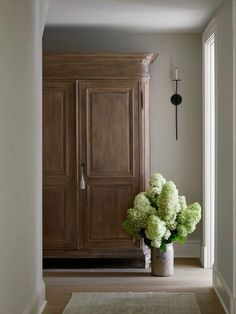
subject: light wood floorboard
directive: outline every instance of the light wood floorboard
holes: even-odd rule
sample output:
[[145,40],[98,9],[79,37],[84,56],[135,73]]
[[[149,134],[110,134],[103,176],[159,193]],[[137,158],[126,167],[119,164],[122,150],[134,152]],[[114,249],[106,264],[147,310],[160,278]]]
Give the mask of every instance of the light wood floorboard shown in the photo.
[[212,287],[212,270],[201,268],[198,259],[175,259],[175,275],[172,277],[154,277],[150,275],[150,269],[87,269],[53,270],[44,270],[44,278],[46,285],[46,296],[48,302],[43,314],[58,314],[62,312],[66,304],[69,300],[73,292],[137,292],[192,292],[196,294],[197,300],[202,314],[221,314],[225,313]]

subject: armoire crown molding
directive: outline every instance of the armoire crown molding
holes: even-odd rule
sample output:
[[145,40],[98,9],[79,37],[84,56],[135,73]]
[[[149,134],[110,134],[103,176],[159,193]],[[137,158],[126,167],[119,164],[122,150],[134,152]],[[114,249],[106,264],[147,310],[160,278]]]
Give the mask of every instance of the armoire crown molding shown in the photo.
[[117,79],[126,77],[127,78],[138,78],[142,77],[146,78],[150,78],[150,74],[149,67],[150,63],[154,62],[159,55],[155,53],[122,53],[118,54],[108,53],[62,53],[56,54],[46,53],[43,57],[43,72],[44,78],[61,78],[68,76],[73,79],[85,79],[93,77],[93,79],[108,78],[112,78]]

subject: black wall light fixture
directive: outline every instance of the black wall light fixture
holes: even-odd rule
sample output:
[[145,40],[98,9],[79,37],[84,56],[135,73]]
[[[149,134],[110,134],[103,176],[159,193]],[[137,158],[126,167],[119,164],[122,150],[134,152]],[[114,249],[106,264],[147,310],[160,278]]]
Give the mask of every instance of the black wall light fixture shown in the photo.
[[182,97],[178,94],[178,83],[181,81],[178,76],[178,69],[176,66],[175,71],[175,79],[171,80],[175,82],[175,94],[173,94],[171,98],[171,102],[175,107],[175,120],[176,140],[178,140],[178,105],[180,105],[182,101]]

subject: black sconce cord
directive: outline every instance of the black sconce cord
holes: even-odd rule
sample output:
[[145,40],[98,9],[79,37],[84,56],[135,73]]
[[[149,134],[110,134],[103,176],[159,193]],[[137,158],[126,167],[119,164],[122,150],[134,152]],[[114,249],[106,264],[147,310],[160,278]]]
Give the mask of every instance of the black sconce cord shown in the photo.
[[176,79],[172,80],[174,81],[176,86],[175,85],[175,89],[176,91],[174,95],[173,94],[171,98],[171,102],[174,106],[175,104],[175,115],[176,131],[176,140],[178,140],[178,113],[177,108],[178,108],[177,106],[181,104],[182,100],[182,98],[178,93],[178,82],[182,80]]

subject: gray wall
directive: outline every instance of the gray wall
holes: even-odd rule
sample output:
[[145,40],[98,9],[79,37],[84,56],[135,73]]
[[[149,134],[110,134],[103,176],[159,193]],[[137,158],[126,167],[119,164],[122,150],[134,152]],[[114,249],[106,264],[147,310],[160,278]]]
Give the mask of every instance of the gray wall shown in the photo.
[[[195,201],[201,202],[202,198],[202,110],[201,85],[202,80],[201,59],[201,34],[164,34],[120,33],[116,31],[111,32],[105,31],[79,31],[66,29],[68,30],[46,30],[44,34],[43,42],[44,52],[155,52],[159,53],[159,57],[151,67],[151,122],[151,172],[157,171],[162,173],[165,177],[174,181],[179,189],[180,193],[186,195],[188,202]],[[175,141],[175,122],[174,107],[170,102],[170,98],[174,90],[174,86],[172,80],[172,71],[176,65],[179,67],[180,76],[182,80],[180,84],[180,93],[183,98],[183,102],[179,108],[179,140]],[[195,239],[199,239],[201,236],[200,229],[191,236]]]
[[0,156],[0,247],[1,254],[0,265],[0,313],[10,314],[23,313],[38,313],[45,299],[44,284],[42,280],[42,207],[41,197],[42,193],[42,137],[42,69],[42,43],[43,5],[43,1],[29,0],[15,1],[1,0],[0,19],[0,36],[1,40],[0,51],[0,140],[1,151]]
[[232,1],[226,0],[221,7],[216,16],[216,57],[217,79],[216,83],[217,97],[216,124],[216,182],[216,212],[217,216],[216,223],[216,235],[217,239],[216,246],[216,254],[215,265],[217,272],[219,272],[231,290],[233,289],[233,247],[235,250],[233,243],[233,199],[235,191],[233,191],[233,122],[233,38],[232,15]]

